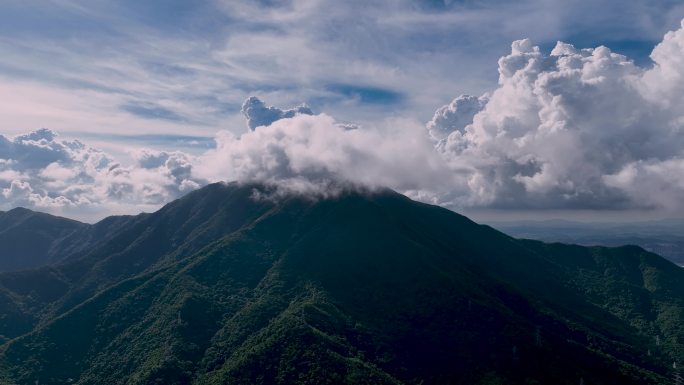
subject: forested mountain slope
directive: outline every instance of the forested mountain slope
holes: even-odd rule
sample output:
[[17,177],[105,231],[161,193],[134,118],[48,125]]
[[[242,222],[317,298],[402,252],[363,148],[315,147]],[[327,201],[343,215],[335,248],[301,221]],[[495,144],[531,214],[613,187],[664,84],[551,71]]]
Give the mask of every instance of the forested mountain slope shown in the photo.
[[97,384],[285,384],[296,383],[479,384],[666,384],[676,373],[671,364],[684,358],[684,270],[638,247],[593,248],[517,240],[442,208],[415,202],[393,191],[349,191],[325,200],[286,195],[275,199],[255,199],[269,192],[261,185],[213,184],[192,193],[152,214],[111,218],[89,228],[87,248],[73,248],[56,265],[28,271],[0,274],[0,332],[7,340],[0,349],[0,378],[7,384],[60,383]]

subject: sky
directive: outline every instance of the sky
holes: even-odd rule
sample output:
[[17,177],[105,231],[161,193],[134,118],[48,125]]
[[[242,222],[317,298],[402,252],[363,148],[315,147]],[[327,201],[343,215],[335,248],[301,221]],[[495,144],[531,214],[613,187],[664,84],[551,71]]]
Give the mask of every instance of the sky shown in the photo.
[[277,184],[285,191],[319,195],[335,194],[343,185],[388,186],[416,199],[441,205],[484,220],[527,218],[614,219],[684,217],[684,166],[684,3],[673,1],[448,1],[361,1],[91,0],[4,0],[0,10],[0,209],[22,206],[92,222],[108,215],[149,211],[206,183],[224,180],[256,180]]

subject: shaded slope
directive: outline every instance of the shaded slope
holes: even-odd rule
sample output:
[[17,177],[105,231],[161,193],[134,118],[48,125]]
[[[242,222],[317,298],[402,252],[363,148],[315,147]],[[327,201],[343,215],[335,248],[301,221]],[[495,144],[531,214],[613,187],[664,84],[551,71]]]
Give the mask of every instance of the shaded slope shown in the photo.
[[[13,292],[16,301],[23,303],[21,319],[35,319],[33,323],[23,327],[30,329],[42,320],[46,321],[65,312],[94,295],[104,288],[148,270],[157,268],[196,251],[217,239],[238,229],[258,217],[273,204],[266,202],[256,202],[249,199],[252,192],[251,186],[238,189],[236,185],[219,184],[207,186],[167,205],[155,213],[130,216],[111,217],[74,233],[60,244],[62,257],[59,264],[19,273],[0,273],[0,287]],[[0,333],[12,337],[20,335],[0,329]],[[48,295],[36,295],[44,292]]]
[[72,220],[37,212],[22,208],[16,208],[9,211],[0,213],[0,272],[7,271],[14,271],[39,267],[59,261],[62,256],[59,244],[71,235],[85,229],[88,225]]
[[[111,281],[110,287],[65,310],[61,317],[44,319],[42,327],[5,345],[0,362],[6,376],[16,383],[78,383],[82,384],[365,383],[536,383],[577,384],[581,378],[592,384],[661,384],[670,373],[665,366],[681,356],[681,300],[684,296],[682,270],[638,248],[586,248],[518,241],[447,210],[414,202],[389,191],[372,194],[353,193],[318,202],[293,197],[274,202],[249,200],[252,187],[216,186],[174,203],[159,212],[132,220],[137,229],[153,225],[152,235],[135,237],[134,247],[110,255],[100,249],[79,257],[78,262],[95,261],[92,272]],[[135,250],[151,252],[150,262],[140,268],[117,270],[117,263],[129,263]],[[178,246],[151,250],[141,246],[153,241],[183,242]],[[129,234],[124,230],[102,245],[118,245]],[[657,331],[663,343],[653,344],[653,331]],[[87,286],[77,280],[75,293]]]

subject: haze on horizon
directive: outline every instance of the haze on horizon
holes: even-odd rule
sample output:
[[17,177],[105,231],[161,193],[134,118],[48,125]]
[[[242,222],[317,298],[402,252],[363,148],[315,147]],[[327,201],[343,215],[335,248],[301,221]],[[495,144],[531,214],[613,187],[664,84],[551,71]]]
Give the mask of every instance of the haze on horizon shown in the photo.
[[499,1],[383,1],[375,3],[312,1],[239,2],[218,0],[186,1],[148,1],[8,0],[0,6],[0,110],[0,210],[21,206],[91,222],[109,215],[150,211],[207,183],[221,180],[262,181],[307,194],[329,194],[335,181],[392,188],[415,199],[438,204],[484,221],[521,219],[626,220],[684,217],[684,6],[674,1],[603,2],[571,1],[562,4],[533,0],[511,3]]

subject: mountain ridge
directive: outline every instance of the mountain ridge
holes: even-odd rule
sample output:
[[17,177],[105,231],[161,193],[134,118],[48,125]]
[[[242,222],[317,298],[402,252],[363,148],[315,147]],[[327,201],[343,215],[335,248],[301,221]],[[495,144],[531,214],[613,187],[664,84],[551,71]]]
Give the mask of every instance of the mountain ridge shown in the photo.
[[88,225],[74,220],[33,211],[22,207],[18,207],[7,211],[0,213],[0,271],[19,270],[34,268],[58,262],[59,244],[72,234],[83,229]]
[[[0,300],[3,291],[16,300],[16,324],[22,324],[22,316],[33,318],[29,330],[15,331],[1,348],[0,371],[9,383],[68,383],[91,384],[102,383],[297,383],[463,383],[577,383],[582,379],[602,384],[660,383],[672,374],[664,362],[682,357],[682,270],[641,248],[591,248],[518,240],[445,209],[413,201],[393,191],[351,192],[318,201],[290,195],[279,200],[252,200],[254,185],[212,185],[171,203],[155,213],[124,219],[95,250],[77,255],[63,264],[30,272],[0,274]],[[19,293],[17,289],[49,277],[64,287],[57,299],[39,296],[35,288]],[[0,311],[13,308],[0,301]],[[8,327],[0,324],[0,334],[7,334]],[[149,243],[160,238],[166,245]]]

